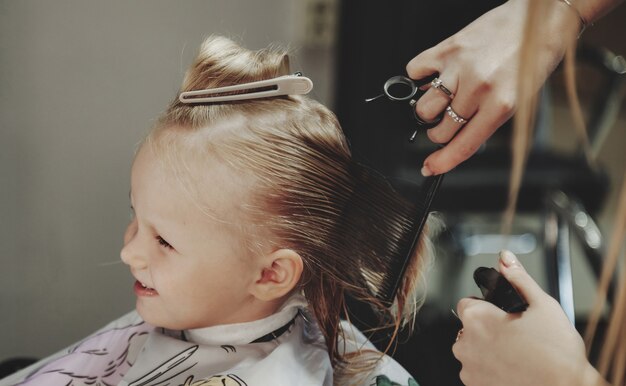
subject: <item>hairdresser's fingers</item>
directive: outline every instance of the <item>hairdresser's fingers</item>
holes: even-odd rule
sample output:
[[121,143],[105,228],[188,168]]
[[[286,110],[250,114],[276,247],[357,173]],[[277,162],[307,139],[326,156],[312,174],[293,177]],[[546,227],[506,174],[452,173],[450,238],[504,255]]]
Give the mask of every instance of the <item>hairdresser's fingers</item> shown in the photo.
[[437,48],[435,47],[426,50],[414,57],[406,66],[406,72],[411,79],[421,79],[431,75],[440,73],[442,63],[438,57]]
[[476,304],[481,301],[479,299],[469,298],[463,298],[458,301],[456,308],[457,315],[459,316],[459,319],[464,320],[461,316],[462,314],[465,315],[465,311],[467,308],[471,308],[471,306]]
[[[434,152],[427,157],[424,162],[422,172],[428,175],[439,174],[447,172],[466,160],[476,152],[480,147],[510,116],[508,112],[504,114],[504,109],[500,112],[491,111],[481,105],[479,109],[463,127],[454,138],[441,149]],[[456,103],[453,107],[456,109]],[[431,137],[430,130],[429,137]]]
[[457,312],[462,323],[464,325],[458,334],[455,342],[452,347],[452,351],[455,357],[462,362],[465,367],[472,359],[472,351],[476,351],[477,343],[480,347],[480,342],[490,341],[494,330],[494,327],[506,320],[507,316],[506,312],[491,304],[483,300],[469,298],[465,298],[460,300],[457,306]]
[[502,275],[513,285],[526,301],[530,305],[545,298],[547,295],[526,271],[514,254],[509,251],[505,250],[500,253],[499,265],[499,269]]
[[427,131],[427,135],[432,142],[441,144],[449,142],[462,127],[469,122],[478,109],[478,100],[470,90],[465,90],[461,84],[459,84],[457,94],[453,100],[449,102],[441,122],[436,126]]
[[[438,45],[422,52],[411,60],[406,67],[407,74],[413,79],[421,79],[436,74],[444,86],[454,94],[458,87],[458,75],[456,71],[442,71],[445,63],[441,56],[443,51]],[[432,87],[428,84],[421,88],[429,88],[425,94],[418,100],[415,107],[417,115],[423,120],[428,121],[435,119],[450,103],[451,98],[440,90]],[[454,131],[458,130],[457,126]]]
[[[440,89],[435,88],[428,85],[429,89],[417,102],[415,107],[417,116],[426,121],[434,120],[438,116],[444,112],[446,108],[454,102],[455,107],[451,107],[459,117],[466,118],[470,117],[477,109],[477,105],[474,98],[469,94],[459,98],[455,96],[452,98]],[[407,66],[407,72],[411,78],[418,79],[441,72],[440,67],[442,62],[440,58],[438,49],[436,47],[425,51],[411,60]],[[441,122],[436,126],[427,131],[427,135],[434,143],[445,143],[449,141],[463,125],[463,122],[456,121],[452,118],[452,114],[443,114]],[[455,70],[451,70],[443,73],[439,76],[442,85],[450,91],[453,95],[457,93],[458,85],[458,76]]]
[[[445,93],[440,89],[435,88],[428,85],[429,88],[423,96],[417,100],[415,107],[417,116],[426,121],[432,121],[445,110],[445,109],[451,102],[452,98]],[[446,73],[439,77],[441,84],[454,94],[457,89],[457,80],[458,78],[450,73]],[[454,132],[459,129],[457,127]]]
[[468,354],[468,350],[471,350],[471,344],[468,344],[468,339],[463,339],[464,331],[462,335],[457,335],[457,339],[453,344],[451,349],[453,354],[456,359],[460,361],[469,356]]
[[457,313],[461,322],[465,325],[468,320],[474,322],[477,320],[487,320],[491,318],[506,316],[506,312],[486,301],[475,298],[462,298],[457,304]]
[[[484,380],[480,379],[480,375],[485,373],[489,374],[491,369],[485,366],[481,361],[484,361],[493,354],[489,352],[480,352],[477,348],[477,343],[475,337],[464,332],[461,338],[456,341],[452,347],[452,352],[454,356],[462,365],[458,375],[460,380],[463,385],[472,386],[486,386]],[[482,341],[478,338],[478,345]]]

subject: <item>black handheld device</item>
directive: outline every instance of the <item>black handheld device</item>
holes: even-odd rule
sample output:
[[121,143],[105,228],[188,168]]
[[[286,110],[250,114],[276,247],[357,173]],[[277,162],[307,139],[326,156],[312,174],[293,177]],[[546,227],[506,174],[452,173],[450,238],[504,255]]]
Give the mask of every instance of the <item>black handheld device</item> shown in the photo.
[[474,279],[481,291],[485,300],[495,305],[508,313],[515,313],[525,311],[528,305],[524,299],[510,283],[494,268],[480,267],[474,271]]

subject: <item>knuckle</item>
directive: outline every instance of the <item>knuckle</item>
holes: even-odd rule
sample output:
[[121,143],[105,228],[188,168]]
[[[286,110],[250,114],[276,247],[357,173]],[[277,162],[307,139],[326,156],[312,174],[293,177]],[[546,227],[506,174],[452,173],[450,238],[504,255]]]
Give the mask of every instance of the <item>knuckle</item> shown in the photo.
[[515,98],[508,96],[500,96],[494,104],[493,108],[496,113],[500,116],[507,118],[511,116],[516,107]]
[[459,315],[463,313],[467,307],[468,303],[468,299],[466,298],[461,298],[457,303],[456,309],[459,314]]
[[405,68],[406,72],[409,76],[410,78],[415,72],[415,68],[417,65],[417,63],[418,57],[416,57],[411,60],[408,63]]
[[427,104],[422,101],[418,101],[418,102],[415,107],[415,111],[419,118],[420,118],[427,121],[432,120],[435,116],[432,112],[432,110]]
[[451,350],[454,356],[457,360],[460,360],[459,355],[460,357],[459,348],[459,342],[455,342],[452,346]]
[[492,311],[494,306],[487,302],[483,301],[476,301],[466,308],[462,319],[464,326],[465,335],[469,334],[471,335],[475,332],[479,332],[486,328],[492,315]]
[[430,140],[435,143],[443,143],[447,142],[449,138],[447,136],[444,132],[435,128],[436,129],[431,129],[427,131],[427,135]]
[[454,38],[454,34],[452,37],[445,40],[440,43],[439,46],[440,47],[442,52],[446,55],[453,55],[455,54],[463,51],[463,43]]
[[418,101],[418,102],[415,106],[415,112],[419,118],[424,119],[426,118],[427,110],[424,104],[425,103],[419,103],[422,101]]
[[515,97],[511,96],[509,96],[501,98],[500,103],[501,111],[505,112],[507,116],[508,115],[512,115],[516,107],[516,101]]
[[472,86],[472,95],[474,98],[478,98],[486,96],[491,94],[494,90],[496,86],[495,81],[486,74],[479,72],[475,71],[467,78],[472,79],[473,88]]
[[451,350],[453,355],[459,362],[464,363],[466,359],[465,352],[465,350],[463,350],[463,346],[462,341],[458,341],[453,344]]
[[457,312],[464,325],[464,329],[467,330],[468,325],[465,323],[474,323],[474,319],[480,314],[480,308],[481,302],[478,302],[474,299],[467,298],[463,298],[458,302],[457,307]]
[[464,314],[464,318],[467,320],[473,320],[478,319],[476,318],[480,316],[480,312],[477,309],[476,307],[466,307]]
[[468,372],[465,368],[462,367],[459,373],[459,377],[462,383],[467,386],[472,384],[471,382],[471,378]]
[[434,47],[424,51],[419,54],[410,60],[406,66],[406,71],[409,77],[413,78],[419,73],[420,67],[426,65],[431,59],[434,55]]

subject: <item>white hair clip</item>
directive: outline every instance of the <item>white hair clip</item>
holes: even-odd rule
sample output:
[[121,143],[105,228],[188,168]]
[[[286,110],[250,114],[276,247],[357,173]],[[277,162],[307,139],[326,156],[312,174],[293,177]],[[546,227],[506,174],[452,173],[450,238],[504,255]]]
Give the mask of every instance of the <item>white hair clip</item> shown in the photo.
[[[179,95],[179,101],[188,104],[234,101],[264,98],[285,95],[301,95],[309,93],[313,87],[312,81],[298,72],[292,75],[287,75],[269,79],[247,83],[228,86],[210,89],[189,91],[183,92]],[[247,91],[239,94],[223,95],[214,95],[243,90]]]

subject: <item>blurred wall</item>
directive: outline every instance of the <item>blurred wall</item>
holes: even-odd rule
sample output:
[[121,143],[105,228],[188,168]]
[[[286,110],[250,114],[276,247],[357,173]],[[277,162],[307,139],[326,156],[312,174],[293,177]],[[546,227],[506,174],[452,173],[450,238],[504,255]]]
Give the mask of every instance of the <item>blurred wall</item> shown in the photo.
[[254,50],[275,42],[294,48],[293,70],[302,70],[315,81],[314,98],[331,104],[332,48],[309,48],[298,43],[298,36],[302,36],[299,4],[288,0],[189,0],[182,2],[158,0],[54,0],[0,0],[0,360],[21,355],[41,357],[72,343],[134,307],[131,276],[119,259],[122,236],[129,214],[129,174],[134,148],[159,113],[176,94],[183,75],[203,38],[211,34],[226,34]]

